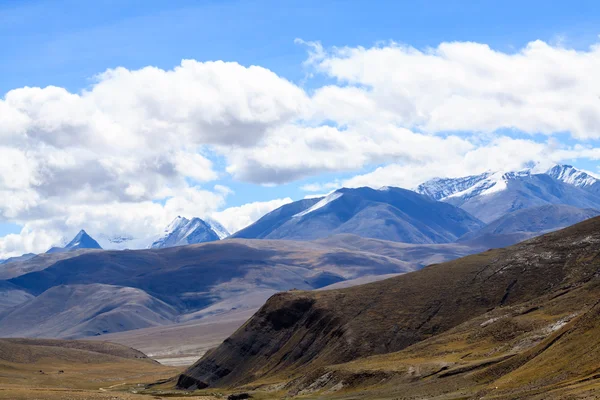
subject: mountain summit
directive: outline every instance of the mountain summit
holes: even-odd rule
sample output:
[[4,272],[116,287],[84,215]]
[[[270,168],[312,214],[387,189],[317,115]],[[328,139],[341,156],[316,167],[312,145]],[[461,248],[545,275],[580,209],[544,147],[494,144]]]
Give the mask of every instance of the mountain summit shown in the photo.
[[78,234],[64,247],[53,247],[45,253],[55,253],[66,252],[79,249],[103,249],[96,240],[89,236],[85,230],[80,230]]
[[579,170],[571,165],[555,165],[545,173],[555,179],[574,186],[585,189],[585,190],[596,194],[600,194],[600,180],[583,171]]
[[588,209],[600,209],[600,181],[592,176],[569,165],[557,165],[545,172],[539,173],[532,169],[509,172],[488,172],[478,175],[456,178],[434,178],[418,186],[415,191],[436,200],[452,204],[463,209],[483,221],[488,223],[512,212],[528,208],[552,204],[559,204]]
[[205,221],[199,218],[188,219],[184,217],[178,216],[169,224],[160,238],[153,242],[150,248],[162,248],[201,243],[216,241],[228,236],[229,234],[225,228],[215,221],[209,220]]

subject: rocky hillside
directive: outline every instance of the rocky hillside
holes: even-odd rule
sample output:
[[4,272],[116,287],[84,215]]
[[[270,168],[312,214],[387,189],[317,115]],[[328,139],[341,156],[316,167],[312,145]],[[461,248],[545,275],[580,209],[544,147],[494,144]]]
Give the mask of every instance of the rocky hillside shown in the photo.
[[[317,292],[291,291],[273,296],[258,313],[220,346],[207,354],[178,378],[179,387],[229,386],[268,387],[263,385],[277,383],[286,394],[331,393],[341,390],[366,389],[388,393],[410,389],[417,398],[452,391],[467,390],[470,394],[485,393],[493,385],[501,385],[506,394],[523,390],[537,390],[553,385],[563,389],[577,381],[583,382],[597,373],[598,341],[598,299],[600,295],[600,218],[593,218],[569,228],[530,240],[508,248],[492,250],[386,280],[346,289]],[[536,382],[526,388],[518,382]]]

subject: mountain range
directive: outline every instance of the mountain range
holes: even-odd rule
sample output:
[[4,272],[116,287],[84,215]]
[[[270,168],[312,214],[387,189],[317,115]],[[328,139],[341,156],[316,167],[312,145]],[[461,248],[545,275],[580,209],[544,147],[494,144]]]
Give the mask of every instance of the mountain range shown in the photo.
[[458,206],[486,223],[489,223],[511,212],[533,207],[550,204],[559,204],[582,208],[600,209],[600,200],[599,193],[600,181],[592,176],[569,165],[558,165],[543,173],[537,173],[533,170],[529,169],[513,172],[489,172],[478,175],[459,178],[432,179],[418,186],[416,191],[433,199]]
[[[299,200],[283,206],[267,214],[249,226],[231,234],[218,222],[212,219],[176,217],[161,234],[146,242],[126,237],[107,239],[103,236],[101,241],[109,248],[162,248],[208,242],[226,238],[312,240],[339,234],[350,234],[371,238],[418,244],[433,243],[448,243],[460,240],[488,240],[491,247],[510,244],[528,237],[566,226],[592,216],[600,209],[600,180],[585,172],[568,165],[557,165],[542,173],[533,169],[508,172],[491,172],[459,178],[436,178],[423,183],[412,191],[388,186],[377,190],[369,188],[342,188],[322,197]],[[56,253],[85,248],[100,249],[100,244],[83,230],[64,247],[53,247],[47,253]],[[26,254],[22,256],[0,261],[0,265],[33,258],[35,254]],[[519,227],[505,222],[520,219]],[[493,227],[503,226],[501,231]],[[559,207],[543,207],[551,205]]]
[[[79,250],[78,254],[68,258],[56,259],[54,254],[45,254],[46,263],[39,261],[31,271],[15,276],[4,282],[0,293],[11,299],[10,307],[0,311],[0,336],[11,337],[15,336],[73,338],[183,322],[232,311],[259,307],[269,297],[277,292],[293,288],[316,289],[335,283],[365,276],[405,273],[422,267],[428,260],[428,252],[414,253],[409,245],[390,242],[382,244],[373,239],[363,244],[361,251],[339,247],[327,243],[261,240],[229,239],[207,243],[158,249],[122,251]],[[448,246],[440,252],[442,259],[451,259],[477,251],[470,247],[458,245]],[[388,248],[384,256],[370,251],[369,247],[377,249],[384,246]]]
[[[571,225],[600,214],[600,198],[596,193],[599,182],[591,175],[568,166],[556,166],[544,173],[528,170],[502,174],[488,173],[464,178],[432,180],[421,185],[414,191],[394,187],[341,189],[322,197],[297,201],[283,206],[267,214],[249,226],[231,235],[219,224],[208,219],[177,217],[149,249],[129,250],[102,250],[98,242],[83,230],[64,247],[52,249],[44,254],[23,256],[0,264],[0,335],[20,336],[82,337],[142,328],[148,329],[202,319],[234,311],[255,309],[276,292],[293,288],[308,290],[364,283],[383,275],[403,273],[477,252],[511,245],[529,238]],[[60,326],[46,323],[56,319],[62,321]]]
[[312,240],[345,233],[366,237],[410,243],[441,243],[473,241],[491,247],[506,246],[542,233],[568,226],[598,214],[600,209],[599,180],[568,165],[558,165],[541,174],[531,169],[513,172],[489,172],[478,175],[459,178],[434,179],[420,185],[413,191],[391,187],[376,190],[368,188],[340,189],[324,197],[297,201],[283,206],[266,215],[253,224],[233,234],[232,238]]

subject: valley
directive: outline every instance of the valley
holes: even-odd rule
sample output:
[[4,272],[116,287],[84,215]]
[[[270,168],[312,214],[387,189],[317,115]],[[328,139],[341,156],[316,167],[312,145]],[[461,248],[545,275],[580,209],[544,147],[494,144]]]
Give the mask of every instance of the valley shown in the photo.
[[600,65],[600,2],[489,1],[191,0],[0,0],[0,373],[0,400],[600,400]]
[[[148,249],[103,249],[84,229],[64,247],[55,247],[47,253],[14,258],[0,264],[0,335],[5,338],[5,369],[21,377],[0,394],[24,398],[47,389],[54,397],[91,398],[129,398],[133,396],[221,396],[236,392],[250,392],[255,398],[357,398],[373,399],[416,398],[531,398],[550,391],[577,399],[597,394],[594,340],[597,323],[598,269],[595,251],[600,224],[595,207],[600,205],[592,179],[565,167],[542,174],[524,172],[431,182],[419,186],[421,194],[400,188],[341,189],[328,196],[286,204],[230,237],[217,222],[178,217]],[[83,343],[96,354],[106,345],[141,351],[144,367],[133,367],[132,360],[92,358],[99,366],[81,366],[72,352],[72,343]],[[38,376],[29,362],[11,361],[10,354],[53,354],[36,359],[35,365],[81,371],[89,367],[91,379],[60,374],[60,379]],[[500,213],[494,220],[484,214],[470,215],[473,208]],[[541,376],[534,371],[548,369],[548,362],[562,372]],[[589,350],[572,361],[567,353],[582,348]],[[48,339],[67,340],[65,345],[49,345]],[[524,393],[520,379],[530,383]],[[118,383],[110,384],[110,377],[119,376]]]

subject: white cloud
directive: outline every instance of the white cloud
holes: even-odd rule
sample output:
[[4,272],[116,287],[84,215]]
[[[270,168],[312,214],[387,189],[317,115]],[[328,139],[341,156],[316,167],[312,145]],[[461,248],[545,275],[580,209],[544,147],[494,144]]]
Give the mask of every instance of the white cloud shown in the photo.
[[487,145],[475,148],[463,153],[438,153],[438,158],[419,163],[411,163],[401,164],[393,163],[377,168],[371,172],[353,177],[342,182],[342,186],[349,187],[355,187],[368,186],[376,188],[384,186],[396,186],[410,189],[429,179],[436,177],[459,177],[491,171],[512,171],[524,168],[533,160],[543,160],[541,168],[548,167],[561,160],[553,153],[552,148],[546,145],[527,140],[523,140],[500,137]]
[[234,233],[242,229],[251,224],[266,214],[292,201],[291,197],[262,202],[254,202],[235,207],[231,207],[219,212],[213,213],[212,217],[223,225],[230,233]]
[[72,93],[63,88],[50,86],[45,88],[26,87],[9,91],[0,101],[0,222],[13,222],[24,226],[22,233],[0,239],[0,258],[23,251],[42,251],[65,236],[84,227],[98,235],[113,236],[140,236],[160,231],[175,215],[203,216],[223,207],[225,197],[231,193],[222,185],[215,186],[213,191],[199,189],[195,185],[217,180],[220,174],[209,159],[211,145],[251,146],[261,140],[269,131],[294,119],[308,106],[308,98],[303,90],[268,70],[257,66],[247,67],[234,63],[185,61],[171,71],[148,67],[136,71],[119,68],[99,74],[91,87],[79,93]]
[[[569,131],[577,138],[600,138],[600,103],[598,99],[600,80],[596,72],[600,67],[600,45],[595,45],[584,51],[577,51],[539,41],[533,41],[516,53],[503,53],[483,44],[468,42],[449,42],[423,51],[394,43],[370,48],[336,48],[328,52],[321,51],[312,58],[312,64],[317,70],[349,86],[320,89],[323,93],[316,96],[353,100],[343,102],[347,115],[341,117],[347,120],[358,118],[385,118],[409,128],[415,128],[433,133],[443,131],[492,132],[501,128],[513,128],[525,132],[550,134]],[[333,106],[328,100],[320,99],[320,105]]]
[[[0,221],[24,225],[23,233],[0,238],[0,256],[21,251],[42,251],[49,243],[83,227],[98,235],[141,236],[162,228],[176,215],[198,216],[213,215],[230,230],[238,230],[289,199],[254,203],[222,210],[232,192],[218,181],[227,173],[234,179],[264,185],[275,185],[326,173],[372,170],[353,178],[303,186],[306,191],[324,192],[342,185],[378,187],[388,185],[411,187],[434,176],[460,176],[492,169],[519,168],[532,161],[546,163],[583,158],[600,160],[600,150],[584,140],[600,137],[600,44],[581,51],[536,41],[511,54],[494,50],[483,44],[464,42],[444,43],[424,51],[392,43],[367,48],[347,47],[327,49],[317,43],[306,43],[311,50],[305,65],[307,76],[322,74],[331,82],[308,92],[265,68],[234,63],[185,60],[171,71],[150,67],[134,70],[115,68],[98,75],[88,89],[76,93],[54,86],[43,88],[24,87],[9,91],[0,101]],[[569,131],[575,143],[567,146],[551,135]],[[548,141],[524,137],[522,133],[549,135]],[[519,139],[511,138],[509,132],[520,132]]]

